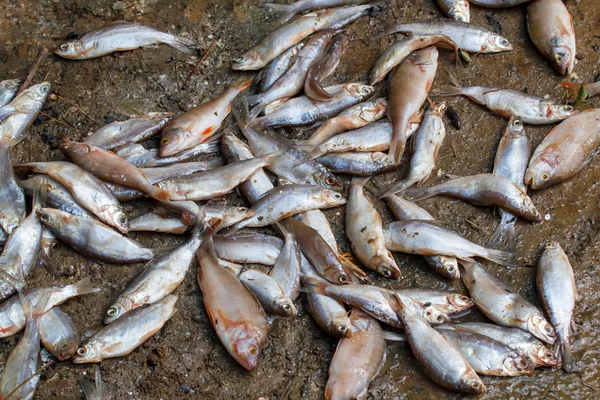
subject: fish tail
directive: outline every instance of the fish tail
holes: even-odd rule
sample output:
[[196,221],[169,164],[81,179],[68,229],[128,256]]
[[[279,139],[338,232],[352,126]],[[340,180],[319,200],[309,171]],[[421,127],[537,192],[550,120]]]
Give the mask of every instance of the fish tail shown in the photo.
[[232,105],[232,113],[236,121],[238,126],[243,134],[248,125],[247,120],[248,122],[248,113],[249,113],[247,100],[244,96],[238,101],[234,101]]
[[286,150],[279,150],[272,152],[263,156],[259,157],[261,159],[265,162],[265,165],[269,165],[273,164],[275,160],[279,159],[282,155],[286,153]]
[[256,95],[251,95],[245,96],[245,100],[249,106],[253,106],[259,103],[261,94],[254,94]]
[[381,334],[381,337],[385,339],[385,340],[399,342],[407,342],[407,339],[405,334],[394,332],[383,330]]
[[244,218],[235,224],[230,227],[229,231],[224,235],[227,236],[231,236],[238,232],[238,231],[246,226],[248,219],[249,219],[254,216],[255,212],[251,209],[248,209],[245,213],[245,214]]
[[251,110],[248,116],[248,122],[251,122],[257,118],[264,110],[266,106],[266,104],[259,103]]
[[387,197],[392,196],[399,192],[402,192],[412,185],[411,184],[410,181],[406,180],[400,180],[396,182],[395,182],[386,190],[387,189],[382,190],[377,194],[377,198],[379,199]]
[[39,179],[35,183],[33,195],[33,205],[32,207],[34,212],[39,211],[44,205],[46,201],[47,197],[48,189],[47,180],[45,175],[41,175]]
[[85,376],[80,376],[78,379],[81,389],[86,399],[99,399],[103,398],[102,383],[100,371],[100,367],[96,364],[96,370],[94,382],[89,378]]
[[514,222],[506,222],[502,220],[489,240],[485,246],[489,248],[504,249],[514,253],[516,249],[516,234],[515,229]]
[[263,3],[262,7],[266,8],[275,13],[282,14],[278,21],[279,24],[283,24],[293,17],[296,13],[295,7],[292,5],[281,4],[269,3]]
[[222,133],[217,133],[210,138],[205,142],[201,145],[207,146],[206,151],[206,153],[215,153],[220,151],[220,139],[222,135]]
[[301,275],[303,286],[301,289],[302,292],[315,294],[326,295],[326,290],[329,285],[329,283],[316,278],[305,275]]
[[573,356],[570,341],[565,341],[565,342],[558,344],[558,348],[560,356],[562,361],[562,366],[564,370],[568,373],[578,372],[579,368]]
[[235,88],[238,92],[242,92],[243,91],[251,85],[254,80],[255,79],[253,79],[242,78],[232,83],[231,86]]
[[462,88],[458,86],[450,86],[445,88],[443,88],[438,94],[437,92],[437,96],[442,97],[447,97],[463,95],[464,94]]
[[322,102],[327,101],[333,98],[334,94],[328,92],[324,89],[319,80],[315,79],[312,75],[312,70],[310,70],[306,79],[304,89],[306,96],[313,100]]
[[170,35],[166,43],[167,44],[184,53],[189,54],[197,54],[200,50],[200,45],[194,40],[180,36]]
[[164,203],[168,203],[170,200],[171,194],[167,191],[163,189],[156,186],[151,186],[153,187],[151,195],[152,198],[160,202]]
[[72,290],[73,288],[76,295],[84,295],[94,293],[101,291],[101,289],[99,288],[94,287],[91,281],[91,280],[90,276],[79,281],[72,285],[68,285]]
[[351,184],[357,186],[361,188],[363,188],[371,178],[371,176],[366,176],[368,177],[353,177],[351,181]]
[[437,190],[433,187],[429,187],[425,188],[418,188],[408,189],[404,191],[405,194],[408,200],[413,201],[417,201],[429,198],[437,195]]
[[493,262],[506,267],[513,266],[517,265],[517,258],[515,253],[510,252],[501,250],[493,249],[485,249],[487,250],[485,258]]
[[400,25],[389,26],[385,28],[383,32],[380,33],[373,36],[372,40],[376,40],[394,33],[400,32],[404,33],[408,32],[407,27],[406,29],[406,24],[398,24]]

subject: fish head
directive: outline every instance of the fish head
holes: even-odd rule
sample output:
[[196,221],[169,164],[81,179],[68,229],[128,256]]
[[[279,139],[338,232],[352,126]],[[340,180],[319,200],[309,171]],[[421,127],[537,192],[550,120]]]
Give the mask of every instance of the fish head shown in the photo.
[[72,359],[74,363],[83,363],[100,362],[102,359],[102,350],[99,342],[91,341],[78,348],[76,354]]
[[552,185],[560,180],[560,178],[557,173],[558,172],[559,160],[557,154],[553,152],[547,152],[539,155],[531,161],[525,175],[525,184],[535,190],[542,189]]
[[424,307],[422,313],[423,317],[428,323],[432,324],[437,325],[450,322],[450,318],[444,313],[429,303],[429,304]]
[[519,137],[525,135],[524,129],[524,125],[521,119],[513,115],[511,116],[504,132],[504,136],[511,137]]
[[255,51],[249,51],[249,52],[235,60],[233,66],[232,64],[232,69],[237,70],[251,70],[261,68],[261,64],[260,55]]
[[571,116],[578,114],[579,112],[578,110],[574,109],[574,107],[570,105],[563,105],[551,104],[549,108],[550,113],[554,116],[561,119],[565,119]]
[[12,79],[10,80],[5,80],[1,82],[0,83],[0,90],[12,91],[16,91],[20,85],[21,81],[22,80],[16,79]]
[[538,366],[558,366],[558,360],[554,352],[539,342],[537,341],[528,348],[527,353],[532,363]]
[[547,343],[554,343],[556,339],[556,333],[552,325],[539,313],[535,313],[531,315],[527,321],[527,330],[536,337],[541,340]]
[[322,197],[330,207],[333,207],[340,206],[346,203],[346,200],[343,195],[339,192],[334,190],[328,189],[324,189],[321,191]]
[[351,284],[353,283],[347,273],[343,271],[338,271],[340,272],[336,272],[333,278],[335,282],[335,284],[344,285]]
[[105,207],[103,211],[115,227],[123,234],[127,234],[129,230],[129,222],[127,217],[120,206],[115,205],[111,205]]
[[245,368],[250,371],[254,369],[258,364],[261,352],[261,345],[255,337],[244,336],[234,341],[233,346],[233,350],[236,360]]
[[473,307],[474,303],[471,298],[465,295],[457,294],[451,294],[447,295],[447,301],[453,308],[458,313],[466,310]]
[[89,153],[91,149],[89,145],[72,141],[68,138],[64,138],[62,143],[58,146],[62,153],[71,158],[71,155],[76,156],[83,156]]
[[160,144],[159,155],[162,157],[167,157],[172,156],[184,150],[185,132],[183,129],[176,127],[170,127],[168,126],[163,129],[162,138]]
[[466,393],[473,394],[483,394],[486,392],[486,388],[483,382],[477,374],[473,369],[469,367],[460,377],[460,390]]
[[57,230],[61,230],[64,226],[70,223],[69,219],[72,214],[62,213],[58,210],[47,208],[42,208],[37,211],[41,222],[45,225],[49,227]]
[[107,325],[111,323],[122,316],[126,313],[134,308],[134,304],[130,299],[124,298],[120,298],[107,310],[106,315],[104,322]]
[[469,3],[465,0],[466,1],[455,1],[450,12],[455,20],[462,22],[469,23],[470,19]]
[[550,51],[551,55],[551,61],[553,65],[562,75],[569,74],[573,71],[575,58],[575,52],[568,40],[561,36],[552,39]]
[[292,317],[297,315],[297,310],[291,299],[286,296],[282,296],[275,301],[275,307],[278,311],[279,315],[288,317]]
[[434,269],[442,275],[447,278],[452,280],[456,280],[460,279],[460,272],[456,258],[450,257],[436,256],[428,259],[434,261]]
[[[357,83],[350,83],[345,86],[345,90],[356,97],[363,99],[368,97],[374,93],[375,89],[373,86]],[[341,89],[338,93],[342,93]]]
[[351,322],[349,318],[345,315],[333,317],[330,322],[330,328],[332,332],[337,332],[339,335],[339,337],[350,338],[357,330]]
[[388,250],[386,254],[380,254],[372,258],[371,262],[377,272],[386,278],[396,280],[400,277],[401,273],[391,253]]
[[56,355],[58,360],[62,361],[66,360],[70,358],[77,352],[78,348],[77,349],[78,343],[70,339],[62,339],[55,345],[56,351]]
[[50,82],[44,82],[33,86],[28,89],[28,94],[29,98],[35,102],[43,102],[49,94],[51,90],[51,86]]
[[54,53],[64,58],[71,59],[77,59],[81,57],[84,50],[84,46],[82,40],[71,40],[73,41],[66,42],[62,44],[54,50]]
[[525,193],[523,193],[522,198],[522,203],[525,210],[527,210],[529,215],[528,218],[529,219],[533,221],[539,223],[544,221],[543,217],[539,211],[538,211],[530,197]]
[[494,34],[490,34],[487,40],[487,48],[488,52],[499,52],[512,51],[513,47],[511,43],[505,38],[499,35]]
[[503,372],[505,376],[518,376],[523,375],[529,373],[533,373],[533,366],[526,358],[514,353],[507,355],[503,361],[502,368]]

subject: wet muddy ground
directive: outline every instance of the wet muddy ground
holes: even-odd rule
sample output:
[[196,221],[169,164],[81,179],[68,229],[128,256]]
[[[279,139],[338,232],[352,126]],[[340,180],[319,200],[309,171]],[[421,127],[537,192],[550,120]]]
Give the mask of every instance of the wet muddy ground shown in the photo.
[[[12,153],[16,162],[62,159],[56,145],[63,135],[78,140],[107,123],[150,111],[171,111],[179,113],[221,92],[237,76],[229,68],[232,61],[276,27],[275,17],[258,7],[259,1],[228,0],[166,1],[3,0],[0,4],[0,79],[23,77],[41,45],[52,49],[68,35],[82,34],[108,21],[129,20],[193,38],[207,48],[214,39],[217,45],[183,90],[179,89],[198,59],[181,54],[166,46],[118,54],[81,62],[48,57],[42,65],[37,80],[47,75],[54,93],[63,97],[48,101],[26,140]],[[178,312],[162,331],[130,355],[100,363],[104,385],[111,399],[238,399],[265,397],[276,399],[316,399],[322,396],[329,364],[337,342],[320,331],[301,306],[299,318],[278,320],[274,325],[259,368],[248,374],[230,357],[215,336],[202,305],[193,267],[179,293]],[[489,390],[484,399],[534,398],[565,399],[600,398],[599,331],[600,249],[598,225],[600,221],[600,160],[596,159],[572,180],[532,195],[533,200],[548,220],[538,226],[519,222],[519,254],[524,264],[534,264],[542,244],[551,238],[559,241],[571,258],[581,299],[575,311],[580,333],[574,337],[574,350],[585,366],[581,374],[568,375],[557,369],[538,370],[532,378],[483,378]],[[533,47],[527,35],[524,7],[493,11],[472,6],[472,23],[500,32],[516,46],[513,52],[491,56],[472,56],[473,63],[456,67],[450,53],[443,51],[433,91],[450,84],[449,73],[465,85],[483,85],[514,88],[560,101],[564,92],[556,85],[561,79]],[[72,283],[87,275],[103,290],[100,294],[69,300],[62,308],[71,315],[82,332],[91,333],[101,326],[103,313],[141,266],[97,265],[59,244],[53,253],[59,279],[39,268],[31,279],[31,286]],[[459,113],[464,127],[457,131],[447,123],[448,133],[438,160],[438,173],[427,184],[442,180],[444,174],[467,175],[492,170],[495,149],[506,122],[464,99],[449,100]],[[369,37],[392,21],[433,20],[441,15],[432,0],[392,1],[392,10],[377,18],[363,18],[348,29],[354,39],[332,81],[364,81],[378,54],[391,42],[391,38],[370,42]],[[385,368],[371,386],[370,399],[456,399],[462,396],[442,390],[426,379],[405,344],[389,343]],[[578,51],[577,77],[590,82],[600,73],[600,10],[596,0],[568,0],[567,5],[575,22]],[[473,241],[484,243],[492,233],[499,218],[490,209],[478,208],[443,197],[421,202],[437,219],[450,225]],[[75,365],[66,360],[45,372],[35,398],[82,399],[76,377],[94,372],[93,365]],[[463,292],[462,283],[451,284],[428,270],[418,257],[400,255],[404,276],[394,287],[426,287]],[[535,303],[534,268],[505,269],[490,266],[490,270]],[[170,247],[182,240],[173,236],[131,233],[132,237],[151,247]],[[349,249],[343,230],[343,208],[327,211],[343,250]],[[532,145],[536,146],[551,128],[526,126]],[[127,204],[127,212],[133,217],[153,207],[151,201]],[[0,361],[5,361],[19,336],[0,341]],[[390,180],[403,170],[375,178],[379,184]],[[308,135],[309,131],[282,131],[297,138]],[[480,320],[484,318],[475,311],[463,320]],[[229,197],[229,204],[245,204],[239,196]],[[390,212],[380,203],[385,220],[390,220]],[[596,99],[590,105],[600,106]]]

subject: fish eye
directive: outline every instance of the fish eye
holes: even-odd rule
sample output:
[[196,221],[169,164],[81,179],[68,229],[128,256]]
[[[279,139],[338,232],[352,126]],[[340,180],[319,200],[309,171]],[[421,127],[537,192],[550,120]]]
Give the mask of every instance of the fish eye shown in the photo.
[[339,282],[342,283],[347,283],[348,281],[348,277],[345,275],[340,275],[338,279]]
[[479,382],[475,381],[474,381],[470,383],[470,386],[475,389],[478,389],[480,386]]
[[440,324],[443,322],[444,322],[444,320],[443,316],[439,315],[436,318],[436,322]]
[[161,144],[167,144],[169,141],[169,139],[165,137],[165,139],[164,137],[161,141]]
[[85,356],[86,355],[88,351],[86,347],[82,347],[77,350],[77,354],[81,356]]
[[560,54],[556,54],[555,57],[556,61],[561,62],[563,58]]
[[462,295],[459,297],[461,301],[466,302],[468,302],[470,300],[469,297]]
[[548,350],[549,351],[546,351],[544,355],[545,355],[545,357],[549,359],[553,359],[554,357],[554,353]]
[[501,39],[500,42],[501,45],[508,45],[508,43],[509,43],[507,39]]
[[51,90],[50,89],[48,86],[42,86],[41,89],[42,92],[47,93]]
[[552,334],[553,328],[548,325],[546,325],[545,329],[546,333],[550,334],[551,332]]
[[40,220],[45,223],[48,223],[50,219],[48,215],[46,214],[44,214],[40,216]]
[[290,311],[291,309],[291,308],[289,304],[284,304],[283,307],[284,311]]
[[122,215],[120,218],[119,216],[119,220],[118,220],[120,224],[124,224],[128,221],[127,220],[126,216]]
[[426,314],[425,312],[426,316],[429,316],[427,317],[431,316],[431,312],[429,309],[427,312],[426,310]]
[[522,122],[520,120],[516,120],[513,122],[513,126],[517,127],[521,127],[522,126]]
[[572,111],[573,109],[573,107],[569,105],[565,105],[567,106],[564,106],[564,110],[567,111]]
[[250,346],[248,350],[249,354],[252,356],[254,356],[258,354],[258,349],[254,346]]
[[448,268],[448,272],[453,272],[454,270],[454,266],[449,266]]
[[248,211],[248,208],[244,207],[238,207],[237,210],[239,212],[244,212]]
[[336,192],[333,196],[334,199],[336,200],[340,200],[342,199],[342,195],[341,194]]
[[69,50],[70,47],[69,44],[65,43],[61,45],[60,48],[62,51],[66,51]]
[[332,185],[336,182],[334,178],[330,177],[328,177],[325,181],[326,184],[328,185]]
[[381,273],[382,273],[383,276],[387,278],[391,277],[391,275],[392,275],[390,270],[388,269],[383,269]]
[[545,181],[549,179],[549,174],[545,173],[543,175],[542,173],[541,179]]
[[66,145],[62,147],[66,150],[71,150],[71,146],[67,145]]
[[246,58],[243,56],[241,57],[240,57],[234,60],[234,62],[238,63],[242,63],[244,62]]
[[107,311],[107,315],[111,317],[117,316],[118,312],[117,308],[113,306]]
[[337,329],[342,333],[346,332],[347,328],[346,326],[341,326]]

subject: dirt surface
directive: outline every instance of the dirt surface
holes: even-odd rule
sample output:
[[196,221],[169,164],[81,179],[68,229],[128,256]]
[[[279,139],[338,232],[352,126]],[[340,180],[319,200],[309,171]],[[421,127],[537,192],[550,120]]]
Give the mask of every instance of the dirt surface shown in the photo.
[[[0,3],[0,79],[23,77],[41,45],[52,49],[69,35],[82,34],[107,22],[118,20],[133,21],[198,40],[207,49],[214,38],[216,46],[182,91],[180,87],[198,59],[184,55],[166,46],[111,55],[87,61],[68,61],[52,55],[40,67],[36,82],[46,77],[52,84],[52,92],[68,100],[48,100],[27,139],[13,150],[14,162],[63,159],[56,145],[63,136],[78,140],[107,123],[151,111],[171,111],[179,113],[216,95],[240,75],[230,71],[231,62],[277,26],[275,17],[258,7],[258,0],[162,1],[5,0]],[[103,361],[100,366],[107,395],[114,399],[227,399],[264,398],[321,399],[337,340],[326,335],[314,324],[301,304],[299,317],[275,321],[259,368],[248,374],[230,357],[214,333],[202,305],[193,267],[179,290],[178,314],[156,335],[127,357]],[[556,238],[571,258],[581,299],[575,310],[580,333],[573,339],[574,354],[586,364],[581,374],[566,375],[559,369],[540,369],[531,378],[483,378],[489,391],[482,399],[535,398],[562,399],[588,399],[600,397],[600,333],[600,294],[598,225],[600,221],[600,162],[596,159],[572,180],[532,194],[532,198],[547,220],[539,226],[518,222],[519,254],[524,264],[536,263],[542,243]],[[456,67],[451,52],[442,52],[434,90],[450,85],[449,72],[465,85],[486,85],[524,90],[560,101],[564,92],[556,85],[561,79],[528,40],[524,7],[502,10],[488,10],[472,6],[472,23],[500,32],[516,46],[513,52],[490,56],[472,55],[473,63]],[[142,265],[123,266],[94,264],[60,244],[53,252],[58,278],[39,268],[30,279],[31,287],[71,283],[89,275],[102,293],[70,300],[63,307],[82,332],[90,334],[101,327],[105,310]],[[427,184],[442,180],[444,174],[467,175],[491,171],[496,147],[506,122],[463,98],[449,100],[461,116],[462,129],[457,131],[447,122],[448,135],[438,158],[438,171]],[[441,15],[433,0],[392,1],[392,10],[376,18],[363,18],[348,29],[353,40],[331,82],[364,81],[376,57],[393,39],[369,42],[370,37],[392,21],[433,20]],[[425,378],[405,344],[389,343],[385,368],[371,386],[370,399],[451,399],[463,397],[441,389]],[[577,77],[592,82],[600,71],[600,10],[596,0],[566,1],[575,22],[578,52]],[[443,197],[420,202],[439,220],[450,225],[473,241],[485,244],[499,220],[490,208],[478,208]],[[94,365],[76,365],[67,360],[46,371],[36,394],[36,399],[82,399],[76,377],[94,372]],[[418,257],[398,255],[404,276],[395,286],[464,291],[461,283],[450,283],[431,272]],[[534,268],[505,269],[491,266],[491,271],[535,303]],[[151,247],[170,247],[183,240],[172,236],[134,233],[130,236]],[[350,250],[343,231],[343,208],[327,211],[343,250]],[[535,147],[552,126],[525,127]],[[0,341],[0,360],[5,361],[20,335]],[[153,207],[151,202],[128,203],[125,210],[133,217]],[[404,169],[374,179],[380,183],[402,174]],[[311,131],[282,130],[293,137],[307,136]],[[462,320],[482,320],[481,313],[473,312]],[[246,204],[239,196],[229,197],[229,204]],[[380,203],[381,213],[388,222],[391,213]],[[590,105],[600,107],[596,99]]]

